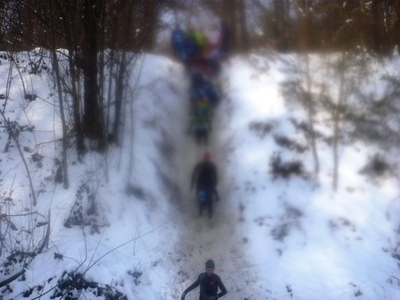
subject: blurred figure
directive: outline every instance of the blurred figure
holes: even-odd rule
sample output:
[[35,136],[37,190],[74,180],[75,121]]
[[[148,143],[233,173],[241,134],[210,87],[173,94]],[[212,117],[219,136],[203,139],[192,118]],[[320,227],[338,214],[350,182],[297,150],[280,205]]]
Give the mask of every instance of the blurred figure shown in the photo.
[[193,24],[189,24],[188,28],[187,33],[190,39],[194,45],[194,53],[192,59],[193,60],[197,61],[201,59],[202,58],[206,42],[206,39],[203,32],[201,30],[194,27]]
[[210,29],[206,34],[207,40],[207,46],[205,55],[205,59],[207,66],[207,73],[212,76],[218,75],[220,70],[221,38],[221,33],[218,24],[213,24]]
[[191,78],[191,97],[192,99],[196,99],[204,97],[213,105],[217,105],[220,99],[220,97],[218,93],[213,84],[212,84],[207,80],[204,77],[200,72],[193,72]]
[[200,97],[193,101],[192,102],[192,108],[191,112],[194,114],[198,114],[202,115],[207,116],[210,118],[211,118],[211,111],[209,101],[204,97]]
[[196,194],[199,205],[199,215],[201,218],[204,208],[207,207],[209,220],[211,222],[213,214],[213,197],[215,196],[216,200],[219,201],[219,196],[216,188],[217,182],[217,169],[215,165],[211,160],[211,156],[209,152],[205,151],[203,155],[203,159],[201,162],[197,163],[193,171],[191,179],[191,191],[196,183]]
[[[227,294],[227,291],[221,279],[218,275],[214,273],[215,265],[214,261],[210,259],[206,262],[205,266],[206,272],[199,275],[196,281],[185,290],[181,296],[181,300],[185,300],[186,294],[188,293],[200,285],[200,295],[199,300],[216,300],[221,297]],[[218,289],[222,290],[218,293]]]
[[211,123],[208,115],[204,115],[199,113],[200,112],[196,112],[194,116],[192,118],[191,122],[189,126],[189,132],[193,132],[196,141],[199,146],[203,145],[207,146],[208,145],[208,141],[209,133],[211,130]]
[[171,38],[171,44],[173,51],[175,57],[183,61],[184,61],[186,55],[184,49],[186,45],[187,39],[186,32],[178,27],[172,31]]

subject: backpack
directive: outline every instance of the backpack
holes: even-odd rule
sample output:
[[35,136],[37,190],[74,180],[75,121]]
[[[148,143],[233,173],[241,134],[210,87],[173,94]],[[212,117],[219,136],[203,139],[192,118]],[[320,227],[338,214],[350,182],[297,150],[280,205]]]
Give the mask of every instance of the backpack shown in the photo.
[[200,190],[199,192],[198,190],[197,198],[200,203],[205,203],[207,200],[207,192],[204,190]]

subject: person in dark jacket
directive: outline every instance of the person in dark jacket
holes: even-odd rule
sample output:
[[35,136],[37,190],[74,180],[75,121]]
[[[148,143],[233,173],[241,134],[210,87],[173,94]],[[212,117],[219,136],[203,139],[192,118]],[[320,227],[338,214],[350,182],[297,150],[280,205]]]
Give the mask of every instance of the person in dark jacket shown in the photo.
[[[200,285],[200,295],[199,300],[215,300],[227,294],[227,291],[219,276],[214,273],[215,267],[214,261],[210,259],[206,263],[206,272],[199,275],[196,281],[185,290],[181,296],[181,300],[185,300],[186,294],[188,293]],[[221,290],[218,294],[218,287]]]
[[209,219],[211,222],[213,211],[213,197],[215,196],[218,202],[219,198],[216,188],[217,182],[217,169],[215,165],[211,160],[211,156],[209,152],[205,151],[203,157],[203,161],[199,162],[195,167],[192,174],[191,181],[191,188],[192,190],[196,182],[196,194],[199,205],[199,215],[202,216],[203,209],[206,207],[208,208],[208,213]]

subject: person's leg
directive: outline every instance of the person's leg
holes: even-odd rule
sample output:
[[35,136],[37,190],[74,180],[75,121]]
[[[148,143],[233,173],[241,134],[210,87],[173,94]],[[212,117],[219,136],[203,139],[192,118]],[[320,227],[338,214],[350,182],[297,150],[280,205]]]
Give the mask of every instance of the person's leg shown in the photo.
[[205,198],[204,200],[205,194],[204,189],[200,188],[198,188],[197,191],[197,200],[199,207],[199,217],[201,217],[203,213],[203,210],[205,206],[206,200],[205,202]]

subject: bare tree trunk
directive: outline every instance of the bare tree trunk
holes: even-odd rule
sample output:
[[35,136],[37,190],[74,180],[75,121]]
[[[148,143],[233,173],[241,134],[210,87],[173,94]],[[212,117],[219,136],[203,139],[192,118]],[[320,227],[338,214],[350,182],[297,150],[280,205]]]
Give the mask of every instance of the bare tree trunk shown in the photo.
[[71,87],[69,87],[70,93],[72,98],[73,116],[75,132],[77,140],[77,152],[80,159],[86,152],[86,147],[84,143],[84,131],[82,123],[81,114],[81,98],[78,90],[77,83],[79,80],[79,70],[76,66],[76,60],[80,59],[75,50],[76,41],[74,41],[73,36],[72,30],[75,30],[71,27],[73,15],[72,17],[73,12],[71,10],[72,8],[76,8],[76,3],[67,3],[71,5],[75,5],[75,7],[66,7],[62,5],[68,5],[61,0],[56,1],[57,7],[62,19],[63,24],[67,50],[68,50],[68,59],[69,63],[70,77]]
[[124,81],[125,83],[126,69],[126,52],[124,49],[121,56],[121,60],[119,64],[118,74],[116,78],[115,85],[115,117],[113,125],[112,135],[114,140],[118,145],[119,142],[119,130],[121,122],[121,116],[123,100],[124,90],[125,86]]
[[230,40],[229,38],[230,44],[228,47],[229,49],[235,51],[238,49],[237,36],[237,12],[236,14],[237,9],[236,0],[223,0],[223,12],[224,16],[223,19],[225,20],[228,25],[228,27],[230,35]]
[[304,57],[306,66],[306,95],[307,99],[306,100],[308,121],[309,127],[309,132],[312,151],[314,162],[314,175],[317,177],[319,173],[319,160],[318,153],[316,145],[316,138],[314,126],[315,121],[314,117],[315,113],[315,106],[314,101],[312,98],[312,80],[310,72],[310,67],[309,56],[307,52]]
[[[68,189],[69,187],[68,170],[67,149],[68,151],[67,134],[67,129],[65,117],[63,96],[62,95],[62,87],[61,78],[57,56],[56,50],[55,35],[54,27],[53,18],[50,18],[50,24],[52,41],[51,52],[53,69],[55,74],[56,85],[58,94],[60,110],[60,114],[63,134],[62,139],[62,157],[63,179],[63,185],[64,189]],[[52,4],[52,0],[49,0],[49,5],[51,13],[53,10]]]
[[[122,46],[122,52],[118,64],[117,75],[115,78],[115,116],[113,125],[112,134],[113,141],[118,144],[120,142],[119,131],[121,123],[122,118],[121,117],[122,110],[123,100],[125,85],[126,70],[127,60],[126,58],[127,54],[127,43]],[[124,22],[124,26],[123,30],[124,35],[128,35],[131,29],[133,14],[134,9],[135,9],[134,5],[129,5],[124,6],[126,12]]]
[[384,26],[384,18],[383,14],[382,5],[383,5],[381,0],[372,0],[372,3],[371,10],[373,14],[373,18],[374,46],[375,52],[376,50],[379,54],[385,50],[384,47],[384,43],[383,36],[385,31]]
[[98,70],[97,60],[98,52],[98,25],[99,20],[101,3],[104,0],[84,0],[83,17],[84,38],[83,57],[84,89],[84,115],[85,131],[90,139],[91,138],[97,142],[97,148],[100,150],[104,150],[105,146],[105,136],[102,119],[103,117],[103,113],[101,109],[99,97]]
[[148,0],[144,2],[144,24],[147,32],[146,36],[147,36],[143,46],[144,50],[149,51],[153,48],[155,42],[156,32],[156,26],[157,18],[156,20],[157,10],[157,2],[154,0]]
[[241,50],[247,52],[250,48],[248,31],[247,30],[246,9],[246,5],[244,1],[245,0],[239,0],[238,3],[239,23],[240,24]]
[[[107,107],[105,119],[105,127],[108,133],[109,131],[110,133],[111,112],[111,100],[113,92],[113,76],[109,76],[108,81],[107,102]],[[108,60],[109,70],[109,74],[113,74],[115,64],[115,60],[116,50],[112,49],[111,48],[110,53]],[[109,138],[107,138],[113,140],[113,137]]]
[[[311,145],[312,153],[314,161],[314,176],[317,177],[319,173],[319,162],[318,153],[316,145],[316,139],[314,126],[315,120],[314,121],[315,109],[315,102],[313,98],[312,91],[313,80],[311,75],[308,48],[309,47],[307,38],[308,32],[308,26],[307,21],[308,13],[304,5],[302,9],[297,5],[298,10],[299,26],[300,29],[298,37],[298,46],[300,50],[303,54],[302,58],[304,59],[305,67],[305,78],[306,82],[305,101],[306,108],[309,127],[309,138]],[[295,4],[299,5],[298,3]]]
[[[393,5],[394,12],[393,15],[394,15],[393,19],[394,19],[393,23],[393,27],[391,32],[392,36],[391,37],[392,45],[394,48],[397,44],[398,49],[400,46],[400,1],[395,1]],[[397,50],[400,51],[400,49]]]
[[339,182],[339,152],[338,154],[339,148],[340,136],[342,113],[344,105],[345,91],[344,93],[345,79],[345,69],[347,58],[347,54],[344,52],[342,52],[341,60],[338,67],[339,75],[339,92],[337,102],[333,108],[333,138],[332,142],[333,152],[333,164],[334,162],[333,171],[333,188],[336,192],[338,190]]

